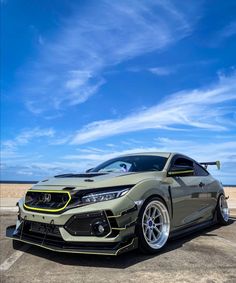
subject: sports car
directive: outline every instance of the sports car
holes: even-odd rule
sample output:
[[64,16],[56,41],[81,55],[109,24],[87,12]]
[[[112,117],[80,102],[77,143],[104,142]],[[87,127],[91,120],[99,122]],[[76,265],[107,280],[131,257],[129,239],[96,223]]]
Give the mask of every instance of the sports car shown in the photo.
[[18,208],[18,213],[16,225],[7,228],[6,235],[13,239],[13,246],[16,247],[20,241],[52,250],[62,252],[92,254],[117,255],[136,248],[142,252],[152,254],[157,252],[164,247],[169,238],[207,226],[217,222],[222,225],[226,225],[229,221],[229,211],[226,198],[222,184],[213,177],[207,170],[207,165],[216,165],[219,169],[220,161],[199,163],[183,154],[162,152],[152,153],[148,152],[126,155],[111,159],[81,174],[68,174],[58,175],[40,182],[33,186],[17,204]]

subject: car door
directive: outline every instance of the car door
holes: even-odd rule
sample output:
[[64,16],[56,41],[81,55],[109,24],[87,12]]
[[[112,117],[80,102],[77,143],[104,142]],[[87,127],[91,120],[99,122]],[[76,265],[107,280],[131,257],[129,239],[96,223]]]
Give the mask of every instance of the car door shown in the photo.
[[199,176],[198,177],[201,183],[202,191],[200,196],[204,202],[204,206],[202,210],[203,215],[202,216],[203,220],[208,220],[212,219],[216,204],[217,200],[216,184],[216,180],[210,175],[206,169],[202,167],[199,163],[195,162],[194,161],[194,166],[195,176]]
[[194,161],[184,156],[178,155],[173,157],[170,167],[169,171],[171,172],[171,168],[180,166],[188,168],[192,168],[192,170],[187,170],[190,172],[181,172],[172,176],[173,180],[173,184],[171,185],[171,189],[173,208],[173,223],[172,221],[173,228],[180,228],[204,221],[203,220],[205,214],[204,209],[206,206],[206,197],[204,194],[202,179],[195,175]]

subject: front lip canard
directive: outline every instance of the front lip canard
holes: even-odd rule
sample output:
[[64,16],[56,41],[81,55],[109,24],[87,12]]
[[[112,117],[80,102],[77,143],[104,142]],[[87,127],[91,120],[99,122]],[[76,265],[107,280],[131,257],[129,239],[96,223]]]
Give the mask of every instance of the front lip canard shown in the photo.
[[43,212],[59,212],[63,210],[67,207],[71,200],[71,195],[69,191],[41,190],[28,190],[26,194],[25,199],[24,208],[28,210],[38,211]]

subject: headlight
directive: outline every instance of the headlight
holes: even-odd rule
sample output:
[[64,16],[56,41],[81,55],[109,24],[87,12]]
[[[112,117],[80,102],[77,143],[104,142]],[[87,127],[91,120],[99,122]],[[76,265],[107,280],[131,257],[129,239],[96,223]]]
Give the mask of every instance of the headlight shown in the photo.
[[111,191],[103,192],[105,191],[91,193],[87,194],[86,195],[82,197],[82,202],[85,203],[91,203],[104,201],[111,200],[117,198],[118,198],[125,195],[129,190],[129,188],[124,188],[126,189],[123,189]]

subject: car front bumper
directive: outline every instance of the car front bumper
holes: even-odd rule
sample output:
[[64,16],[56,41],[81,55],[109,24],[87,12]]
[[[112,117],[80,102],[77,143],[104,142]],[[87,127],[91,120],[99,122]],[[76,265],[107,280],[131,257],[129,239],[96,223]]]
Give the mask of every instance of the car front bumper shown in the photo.
[[[53,251],[86,254],[115,255],[137,248],[138,242],[135,232],[135,227],[137,222],[138,208],[133,201],[126,197],[122,201],[118,199],[98,204],[98,203],[70,209],[60,214],[40,213],[32,211],[26,210],[23,204],[23,200],[19,201],[20,214],[18,218],[17,225],[8,227],[6,232],[6,236],[15,240],[42,247]],[[107,223],[107,231],[103,236],[98,236],[91,232],[94,230],[85,229],[93,224],[91,215],[101,215],[101,220]],[[67,228],[74,218],[78,223],[78,228],[74,231]],[[71,226],[74,230],[77,225],[75,221]],[[81,219],[81,214],[85,218]]]

